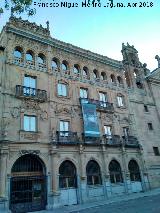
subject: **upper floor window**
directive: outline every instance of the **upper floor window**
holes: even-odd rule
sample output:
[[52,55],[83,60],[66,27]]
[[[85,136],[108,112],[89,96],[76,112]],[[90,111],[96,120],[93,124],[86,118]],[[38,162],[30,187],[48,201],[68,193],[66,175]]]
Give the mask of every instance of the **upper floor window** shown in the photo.
[[36,94],[36,77],[30,76],[25,75],[24,78],[24,83],[23,94],[27,96],[35,96]]
[[148,123],[148,128],[149,130],[153,130],[153,126],[152,123]]
[[124,100],[123,96],[117,96],[118,107],[123,107],[124,105]]
[[26,52],[26,61],[33,61],[33,52],[29,50],[29,51]]
[[87,100],[88,96],[88,89],[80,88],[80,98],[86,98]]
[[63,61],[61,66],[63,71],[66,71],[68,68],[68,63],[65,61]]
[[145,112],[149,112],[148,107],[147,105],[144,105],[144,110]]
[[88,69],[89,68],[85,67],[83,69],[83,77],[87,78],[88,76]]
[[53,59],[51,63],[52,69],[57,69],[58,67],[58,63],[57,59]]
[[160,154],[158,147],[153,147],[154,154],[157,156],[159,156]]
[[79,65],[75,64],[73,69],[74,73],[75,74],[79,74],[80,70]]
[[103,72],[101,74],[101,80],[106,80],[107,79],[106,74],[107,73]]
[[118,76],[117,79],[119,84],[122,85],[123,83],[122,77]]
[[99,92],[99,100],[102,102],[107,102],[107,94],[102,92]]
[[69,123],[70,122],[66,121],[61,120],[59,124],[60,124],[59,128],[60,132],[60,136],[68,136],[69,127]]
[[123,133],[125,138],[128,138],[129,134],[129,128],[127,127],[123,127]]
[[93,76],[95,79],[98,78],[98,71],[97,70],[93,70]]
[[116,80],[114,75],[112,74],[111,73],[110,80],[111,78],[111,83],[116,83]]
[[63,83],[58,83],[58,95],[61,96],[67,96],[67,85]]
[[112,138],[112,133],[111,126],[109,126],[105,125],[104,128],[104,132],[107,137],[108,138]]
[[18,58],[22,58],[22,48],[20,47],[16,47],[14,51],[14,57]]
[[45,56],[44,55],[40,53],[39,55],[38,53],[38,63],[40,64],[44,64],[45,62]]
[[24,115],[24,121],[23,119],[24,124],[23,122],[24,131],[34,131],[35,132],[37,130],[36,125],[36,116],[26,115]]

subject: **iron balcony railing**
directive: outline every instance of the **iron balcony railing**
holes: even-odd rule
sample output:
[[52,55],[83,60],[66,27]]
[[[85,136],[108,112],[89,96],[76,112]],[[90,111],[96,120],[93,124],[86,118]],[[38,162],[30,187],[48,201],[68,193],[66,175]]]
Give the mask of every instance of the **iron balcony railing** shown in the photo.
[[124,145],[130,147],[139,147],[140,145],[137,138],[134,136],[122,136],[123,142]]
[[77,144],[79,143],[79,139],[77,133],[78,132],[64,131],[58,131],[56,132],[57,136],[57,143],[62,144]]
[[85,136],[84,132],[83,134],[82,132],[82,143],[86,144],[90,144],[95,145],[101,144],[101,138],[99,137]]
[[103,135],[104,141],[105,144],[109,146],[121,146],[122,144],[121,139],[119,135],[105,135],[107,134]]
[[97,109],[97,110],[110,111],[114,111],[113,103],[106,102],[97,100],[84,98],[80,98],[81,105],[83,103],[95,104]]
[[29,87],[18,85],[16,85],[16,97],[21,98],[28,98],[35,99],[41,102],[43,102],[47,101],[47,92],[44,90],[37,89]]

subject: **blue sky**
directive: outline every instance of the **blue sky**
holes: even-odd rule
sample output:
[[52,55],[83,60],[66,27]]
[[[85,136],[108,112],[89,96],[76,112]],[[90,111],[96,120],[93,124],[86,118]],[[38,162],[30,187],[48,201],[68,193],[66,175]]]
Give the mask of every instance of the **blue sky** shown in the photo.
[[[101,0],[101,7],[82,8],[82,0],[67,0],[65,2],[78,3],[78,7],[70,8],[43,8],[35,7],[37,11],[36,16],[28,18],[26,15],[21,15],[23,19],[29,19],[29,21],[46,26],[46,21],[49,20],[50,24],[50,29],[52,37],[54,37],[58,39],[92,51],[118,60],[122,60],[121,49],[123,43],[129,42],[130,45],[134,45],[138,51],[140,60],[142,63],[147,62],[148,68],[152,70],[156,68],[158,63],[155,59],[155,55],[160,54],[160,31],[159,27],[160,23],[160,3],[158,0],[146,1],[142,0],[149,5],[150,2],[153,2],[154,7],[120,8],[106,8],[103,6],[110,1],[108,0]],[[0,31],[9,17],[9,13],[4,13],[0,18]],[[134,0],[113,0],[114,4],[119,3],[124,3],[124,4],[136,2],[140,5],[140,1]],[[38,2],[51,3],[56,2],[60,3],[60,0],[32,0],[38,3]]]

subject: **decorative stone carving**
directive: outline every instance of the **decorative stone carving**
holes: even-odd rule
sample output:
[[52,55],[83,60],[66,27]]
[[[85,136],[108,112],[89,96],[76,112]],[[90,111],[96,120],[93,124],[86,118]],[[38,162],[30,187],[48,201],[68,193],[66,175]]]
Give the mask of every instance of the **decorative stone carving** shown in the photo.
[[24,100],[22,104],[21,108],[23,108],[27,110],[31,109],[36,111],[37,113],[37,110],[41,110],[41,109],[38,102],[37,102],[33,100]]
[[18,118],[20,115],[20,109],[18,107],[14,107],[10,109],[12,110],[10,111],[13,118]]
[[41,111],[40,116],[41,119],[45,121],[46,120],[48,120],[48,115],[47,111]]
[[22,20],[20,16],[20,18],[17,18],[13,16],[11,16],[9,20],[10,22],[8,23],[12,26],[17,27],[21,29],[27,30],[33,33],[39,34],[46,37],[46,36],[50,36],[50,32],[48,26],[46,27],[48,28],[43,28],[41,24],[39,27],[36,23],[31,23],[27,20]]
[[22,155],[31,154],[39,155],[40,154],[40,150],[20,150],[20,154]]
[[158,63],[158,68],[160,68],[160,57],[157,55],[156,54],[155,59],[157,59]]
[[55,111],[56,114],[71,114],[71,109],[68,109],[70,108],[62,105],[57,105],[57,107]]
[[40,134],[39,133],[35,133],[34,131],[34,133],[30,132],[20,131],[20,139],[22,140],[26,139],[24,140],[30,140],[37,141],[38,139],[39,137],[40,139]]

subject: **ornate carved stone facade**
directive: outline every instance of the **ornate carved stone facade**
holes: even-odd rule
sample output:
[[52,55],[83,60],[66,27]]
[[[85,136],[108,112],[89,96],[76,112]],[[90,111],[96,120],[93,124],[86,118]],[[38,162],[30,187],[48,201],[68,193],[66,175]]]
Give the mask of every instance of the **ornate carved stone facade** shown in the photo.
[[[121,62],[62,42],[51,37],[49,31],[49,24],[46,29],[33,23],[12,17],[3,29],[0,36],[0,112],[1,116],[0,125],[0,169],[0,211],[16,210],[18,212],[27,208],[34,211],[33,205],[36,199],[38,210],[47,208],[51,209],[59,205],[74,204],[109,198],[116,195],[148,190],[152,187],[158,187],[160,183],[159,155],[155,156],[153,152],[159,147],[160,110],[159,93],[159,68],[150,74],[146,66],[140,63],[137,50],[128,44],[122,46],[123,61]],[[22,203],[18,198],[23,196],[19,187],[23,182],[31,186],[32,196],[27,197],[32,201],[28,203],[24,198]],[[90,121],[85,111],[85,106],[89,109],[88,114],[94,109]],[[15,188],[20,193],[15,195]],[[34,181],[31,182],[31,176]]]

